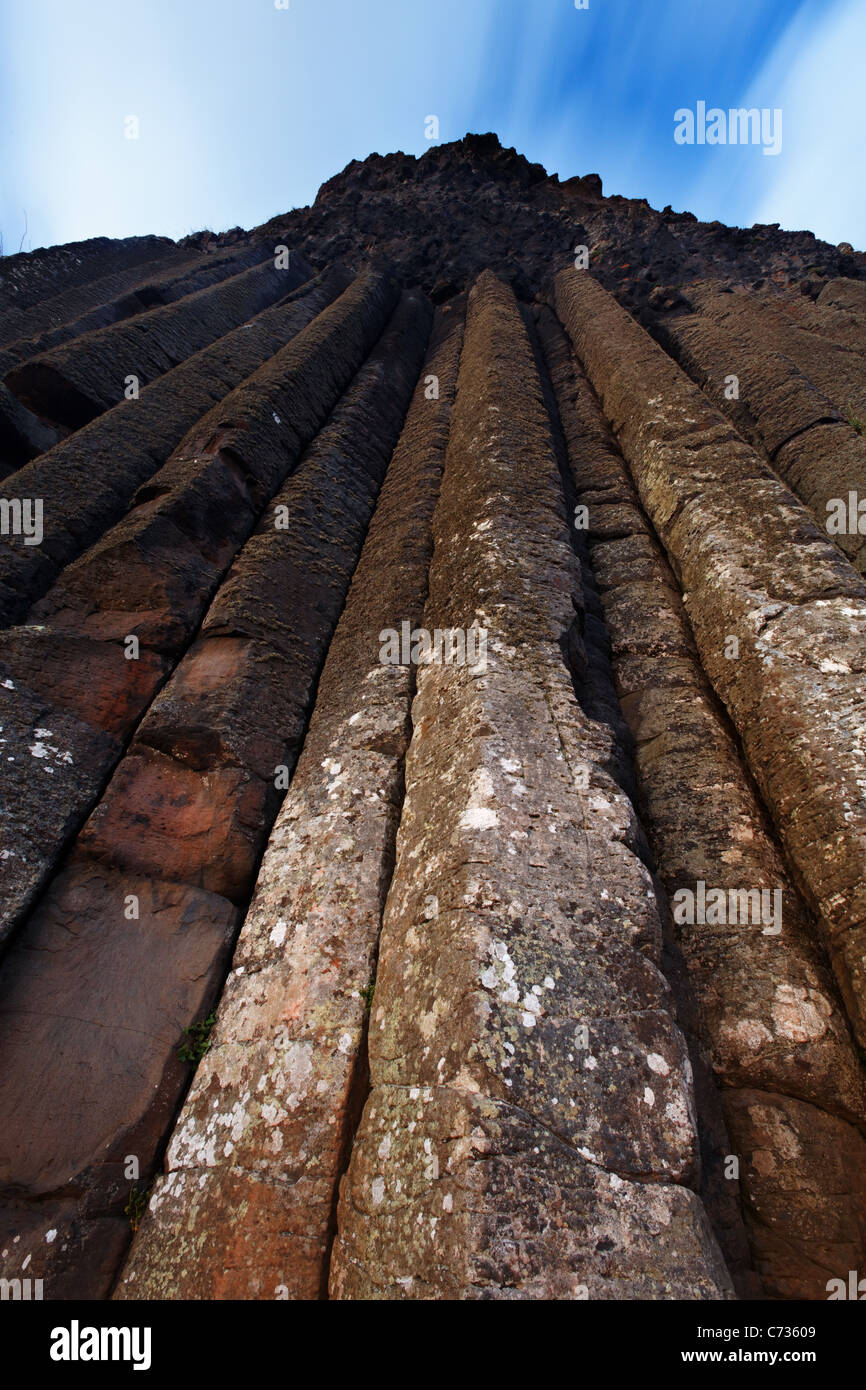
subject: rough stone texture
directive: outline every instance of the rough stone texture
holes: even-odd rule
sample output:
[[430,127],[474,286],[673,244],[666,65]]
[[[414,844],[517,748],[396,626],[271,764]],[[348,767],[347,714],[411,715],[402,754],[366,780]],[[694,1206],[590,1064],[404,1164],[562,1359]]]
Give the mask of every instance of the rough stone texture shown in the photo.
[[866,270],[864,252],[849,253],[818,240],[809,232],[783,232],[774,224],[740,228],[701,222],[690,211],[653,210],[645,200],[604,195],[597,173],[561,181],[487,133],[432,147],[419,159],[402,152],[355,161],[322,186],[314,203],[254,230],[270,244],[278,234],[300,244],[317,265],[340,256],[356,266],[383,254],[402,267],[408,282],[419,282],[437,302],[468,286],[487,267],[514,283],[516,291],[527,298],[551,288],[556,272],[574,264],[576,245],[586,245],[594,274],[631,309],[641,313],[671,283],[678,286],[707,276],[749,284],[759,281],[777,291],[807,285],[815,295],[836,276],[862,276]]
[[[29,606],[46,591],[59,572],[124,514],[136,489],[161,467],[190,428],[214,405],[284,345],[347,285],[346,277],[337,271],[321,284],[314,282],[194,356],[143,390],[138,400],[124,402],[13,474],[4,484],[5,497],[41,498],[46,502],[42,545],[27,548],[18,536],[0,539],[0,625],[8,625],[23,618]],[[343,315],[357,312],[354,295],[341,308]],[[81,476],[87,476],[90,485],[86,493],[80,487]]]
[[[741,1180],[752,1229],[755,1233],[756,1265],[770,1296],[779,1299],[826,1299],[828,1280],[840,1276],[840,1272],[862,1267],[866,1228],[866,1168],[863,1135],[833,1115],[792,1098],[744,1089],[725,1093],[726,1114],[741,1157]],[[801,1213],[794,1259],[788,1237],[791,1210]]]
[[[168,1168],[134,1245],[119,1296],[433,1298],[813,1298],[864,1261],[863,973],[866,873],[863,635],[862,531],[828,535],[826,501],[860,486],[866,406],[866,255],[772,226],[735,229],[604,193],[597,175],[559,181],[486,135],[349,165],[306,207],[247,232],[82,243],[0,260],[0,375],[61,421],[52,427],[0,382],[0,876],[16,931],[0,964],[0,1258],[3,1277],[45,1277],[47,1298],[109,1297],[159,1163]],[[489,628],[488,669],[388,667],[379,663],[380,633],[420,619],[426,627]],[[673,921],[676,894],[706,877],[731,889],[782,888],[783,931]],[[292,247],[322,274],[231,329],[190,315],[270,278],[276,246]],[[74,427],[118,397],[105,385],[135,343],[156,375],[139,396]],[[15,509],[25,498],[44,500],[42,543],[24,545]],[[36,401],[38,359],[62,363],[61,389]],[[197,1076],[177,1051],[195,1021],[205,1050]],[[558,306],[602,402],[598,402],[550,308],[560,270]],[[474,297],[455,397],[464,295],[482,273]],[[428,314],[417,286],[442,309],[422,368]],[[376,495],[414,389],[414,404],[377,507]],[[741,375],[740,400],[720,397],[721,367]],[[831,968],[861,1039],[854,1045]],[[570,270],[584,244],[592,271]]]
[[[267,259],[269,252],[262,244],[240,249],[230,248],[210,256],[195,255],[173,265],[160,262],[108,277],[94,285],[68,291],[30,309],[22,318],[18,335],[0,348],[0,375],[4,375],[15,365],[65,342],[209,287]],[[92,307],[94,292],[105,296]]]
[[[67,861],[66,872],[52,883],[10,952],[0,1009],[23,1020],[11,1061],[17,1081],[0,1096],[0,1129],[8,1123],[29,1137],[17,1146],[7,1179],[11,1201],[0,1207],[0,1246],[16,1234],[22,1187],[34,1201],[73,1180],[81,1193],[77,1222],[96,1214],[120,1217],[131,1187],[119,1187],[112,1161],[121,1135],[134,1135],[144,1185],[152,1174],[168,1123],[189,1080],[159,1030],[133,1041],[139,1069],[122,1066],[95,1106],[83,1105],[80,1086],[63,1080],[100,1074],[104,1063],[90,1027],[70,1032],[58,1067],[54,1034],[42,1022],[54,999],[75,998],[104,960],[106,994],[98,996],[100,1037],[123,1060],[131,1027],[129,1001],[114,975],[118,941],[111,935],[131,893],[139,897],[141,921],[131,924],[150,945],[146,967],[132,959],[133,978],[147,980],[144,996],[172,1018],[176,1036],[206,1013],[220,985],[237,920],[231,903],[245,906],[279,799],[273,780],[277,765],[294,762],[322,660],[340,612],[378,491],[420,368],[429,325],[429,307],[418,294],[405,294],[378,343],[278,501],[287,500],[292,520],[288,531],[277,530],[269,517],[241,553],[204,621],[203,630],[146,716]],[[299,591],[305,573],[312,617],[280,630],[242,631],[246,603],[233,607],[236,594]],[[328,379],[328,331],[317,338],[325,357],[317,377],[323,401],[377,323],[376,290],[393,303],[394,288],[381,277],[368,289],[364,324],[343,324],[342,356]],[[39,924],[68,921],[70,894],[88,930],[59,950],[43,945]],[[272,405],[300,390],[285,366],[274,379],[260,376],[249,390]],[[104,1296],[103,1269],[79,1266],[77,1281],[61,1262],[68,1283],[79,1297]],[[187,939],[196,946],[194,990],[176,953]],[[252,448],[263,473],[269,462],[253,412],[249,415]],[[40,1150],[49,1116],[54,1133],[52,1165]],[[49,1069],[56,1079],[49,1094],[34,1080]],[[316,418],[315,393],[302,396],[310,419]],[[69,1244],[73,1235],[64,1219],[56,1238]],[[283,468],[296,443],[287,427]],[[174,932],[178,946],[165,950],[162,932]]]
[[702,313],[709,315],[721,326],[742,336],[744,342],[758,342],[790,358],[815,386],[838,405],[844,415],[850,410],[863,419],[866,414],[866,344],[862,336],[862,310],[859,331],[853,339],[840,328],[837,309],[824,303],[821,293],[810,309],[811,322],[808,327],[801,321],[802,307],[794,317],[788,297],[753,296],[747,292],[727,293],[716,283],[701,280],[686,289],[686,300]]
[[[866,440],[849,425],[831,400],[810,381],[789,358],[767,346],[760,331],[736,335],[717,325],[709,315],[687,315],[674,318],[661,327],[661,340],[712,401],[729,416],[740,433],[759,449],[809,508],[818,526],[826,530],[834,499],[844,499],[847,507],[849,490],[866,499]],[[866,568],[866,524],[863,533],[833,535],[833,539],[862,574]],[[737,376],[738,398],[731,398],[730,375]]]
[[[729,1153],[750,1164],[745,1213],[756,1265],[767,1297],[825,1298],[827,1278],[849,1258],[864,1263],[866,1217],[860,1173],[866,1170],[866,1143],[856,1127],[866,1128],[864,1076],[831,975],[814,942],[814,927],[793,886],[737,751],[735,740],[703,674],[677,585],[642,511],[628,473],[584,375],[571,364],[562,331],[549,314],[542,321],[544,343],[558,393],[578,499],[588,510],[587,538],[610,635],[617,690],[634,735],[641,818],[668,896],[703,883],[736,891],[759,888],[783,891],[780,934],[764,934],[761,922],[680,925],[677,930],[694,1001],[680,1000],[688,1027],[722,1087],[722,1105],[731,1139],[705,1160],[704,1185],[731,1186],[724,1174]],[[753,1146],[775,1154],[783,1096],[807,1102],[786,1108],[787,1168],[793,1179],[785,1200],[780,1202],[775,1164],[750,1160]],[[853,1161],[847,1175],[825,1192],[826,1146],[812,1141],[813,1134],[833,1135]],[[822,1256],[816,1259],[813,1231],[828,1222],[846,1235],[840,1240],[825,1232]],[[745,1107],[740,1097],[747,1092],[757,1103]],[[715,1202],[708,1196],[709,1215],[716,1221]]]
[[[4,961],[0,989],[0,1064],[4,1076],[0,1149],[0,1277],[15,1277],[27,1255],[31,1277],[45,1279],[45,1297],[106,1297],[130,1226],[122,1211],[134,1184],[125,1175],[128,1155],[138,1158],[144,1186],[152,1155],[172,1117],[189,1068],[176,1057],[188,1021],[205,1015],[213,1004],[236,926],[236,912],[225,900],[185,886],[108,871],[79,859],[61,874]],[[127,921],[125,904],[130,893],[139,897],[139,919]],[[91,1258],[87,1248],[94,1244],[101,1253]],[[47,1216],[54,1234],[43,1233]]]
[[[863,640],[866,635],[866,585],[813,523],[804,508],[724,421],[686,377],[589,276],[567,271],[556,283],[559,311],[631,466],[640,497],[678,576],[704,668],[732,716],[751,768],[806,896],[821,920],[845,1003],[861,1045],[866,1041],[866,693]],[[726,639],[738,638],[739,659],[725,658]]]
[[[631,1182],[592,1163],[522,1110],[468,1090],[445,1087],[382,1087],[369,1100],[353,1151],[350,1182],[341,1195],[340,1222],[352,1230],[349,1250],[338,1239],[331,1297],[359,1299],[454,1299],[541,1300],[720,1299],[729,1288],[719,1257],[707,1257],[715,1243],[707,1218],[693,1193],[677,1185]],[[384,1179],[383,1170],[400,1174],[400,1188]]]
[[[45,880],[70,833],[78,828],[107,780],[125,741],[185,648],[223,574],[273,493],[324,420],[381,326],[396,291],[381,278],[357,289],[372,291],[353,330],[342,320],[338,340],[327,321],[281,350],[203,419],[133,503],[131,513],[66,572],[33,613],[39,624],[0,631],[0,665],[14,684],[0,696],[8,725],[34,726],[30,708],[16,709],[37,691],[47,703],[40,722],[71,726],[60,777],[32,779],[21,766],[0,813],[16,828],[0,870],[0,942],[12,931]],[[131,634],[140,644],[137,658],[127,660],[127,640]],[[303,299],[302,323],[316,307],[316,297]],[[104,730],[112,737],[98,741],[89,726]],[[320,302],[326,305],[330,292],[323,287]]]
[[32,309],[38,314],[54,303],[58,295],[76,292],[82,296],[78,303],[99,304],[105,300],[104,280],[115,275],[130,276],[130,283],[135,283],[152,265],[170,268],[189,260],[190,251],[175,245],[166,237],[145,236],[120,239],[99,238],[3,257],[0,269],[0,343],[22,336],[21,321],[17,316]]
[[313,274],[310,265],[294,252],[287,267],[277,267],[275,260],[252,266],[222,282],[189,294],[177,301],[100,329],[26,360],[6,373],[5,384],[24,404],[51,424],[78,428],[123,400],[127,378],[132,373],[142,388],[282,298]]
[[[330,1286],[337,1297],[446,1297],[455,1294],[453,1250],[459,1248],[469,1270],[483,1266],[486,1292],[515,1297],[555,1297],[591,1285],[594,1296],[610,1296],[605,1280],[612,1245],[626,1296],[725,1297],[730,1283],[699,1201],[686,1185],[695,1178],[696,1156],[691,1069],[659,966],[660,928],[650,876],[633,852],[633,808],[592,758],[601,735],[575,703],[565,659],[574,622],[575,573],[552,438],[528,340],[510,290],[486,273],[472,291],[444,479],[434,521],[435,546],[425,624],[428,629],[479,626],[489,630],[487,672],[440,662],[420,667],[396,864],[387,903],[370,1027],[371,1088],[341,1196]],[[651,1271],[640,1253],[648,1237],[648,1210],[629,1194],[650,1181],[654,1229],[666,1228]],[[558,1231],[556,1259],[538,1262],[532,1254],[551,1226]],[[510,1229],[503,1243],[490,1243],[488,1202]],[[490,1158],[501,1146],[509,1151],[508,1181],[500,1186]],[[589,1190],[564,1213],[562,1187]],[[618,1209],[615,1235],[604,1218],[608,1203]],[[477,1279],[458,1276],[457,1288],[468,1297]],[[473,1193],[455,1201],[451,1176]],[[477,1123],[488,1144],[470,1137]]]
[[[0,800],[0,890],[2,905],[0,920],[0,945],[5,943],[24,914],[68,841],[78,828],[103,786],[105,767],[119,756],[120,743],[28,686],[28,673],[4,651],[0,656],[0,768],[2,772],[2,796]],[[37,665],[33,684],[39,685],[42,672]]]
[[[380,343],[286,487],[274,497],[273,508],[287,507],[290,526],[282,531],[268,514],[229,572],[203,621],[201,633],[149,710],[109,788],[79,839],[90,854],[140,872],[160,866],[169,876],[219,893],[240,904],[248,898],[263,844],[281,798],[275,786],[276,768],[294,766],[324,655],[338,619],[372,509],[416,379],[428,327],[425,306],[417,296],[405,296]],[[270,608],[269,595],[280,595],[286,617]],[[249,599],[259,596],[255,612]]]
[[6,386],[0,383],[0,480],[16,471],[28,461],[54,446],[60,438],[60,432],[42,421],[13,396]]
[[[448,435],[462,334],[459,305],[441,311],[409,414],[391,463],[321,680],[320,694],[290,790],[273,830],[217,1017],[213,1046],[201,1065],[167,1153],[167,1176],[159,1182],[117,1294],[125,1298],[274,1298],[279,1291],[292,1298],[316,1298],[325,1291],[337,1188],[363,1093],[368,1002],[402,796],[402,761],[408,741],[413,667],[380,664],[379,633],[406,620],[413,629],[422,618],[432,540],[431,525]],[[427,399],[429,374],[439,377],[439,399]],[[214,1229],[225,1231],[225,1240],[213,1241]]]

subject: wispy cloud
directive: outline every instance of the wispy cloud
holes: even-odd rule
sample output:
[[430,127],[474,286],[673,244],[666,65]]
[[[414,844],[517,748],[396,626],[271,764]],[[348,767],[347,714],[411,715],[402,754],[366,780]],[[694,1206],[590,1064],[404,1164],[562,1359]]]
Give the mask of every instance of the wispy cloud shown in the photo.
[[717,147],[688,151],[700,166],[684,193],[690,209],[703,218],[717,218],[736,225],[777,222],[787,229],[807,229],[833,243],[846,239],[862,246],[866,240],[866,187],[863,180],[862,56],[866,48],[866,10],[861,0],[837,0],[817,11],[810,6],[795,12],[750,82],[740,87],[730,105],[782,110],[783,147],[780,156],[766,159],[756,147]]
[[786,157],[777,170],[769,170],[761,194],[756,198],[754,221],[777,221],[786,228],[807,228],[830,242],[849,241],[861,248],[866,247],[866,179],[864,175],[864,84],[863,63],[866,52],[866,7],[861,0],[849,0],[823,28],[792,34],[781,52],[772,56],[768,84],[777,79],[786,123]]
[[[0,221],[8,248],[17,249],[26,208],[32,246],[91,235],[162,232],[176,237],[203,226],[250,225],[313,199],[319,185],[353,159],[397,149],[423,154],[425,116],[439,116],[442,141],[488,129],[562,177],[598,171],[608,190],[731,222],[774,221],[811,228],[835,239],[862,240],[864,188],[856,160],[862,123],[857,109],[866,15],[864,0],[828,0],[817,8],[803,0],[726,0],[725,5],[696,5],[694,0],[590,0],[590,9],[577,11],[572,0],[436,0],[436,5],[389,0],[291,0],[289,10],[277,10],[272,0],[152,0],[132,7],[113,0],[4,0],[0,15],[4,71],[0,89]],[[784,108],[784,153],[778,160],[762,158],[759,150],[678,148],[673,141],[673,111],[702,99],[722,107],[751,104]],[[124,141],[122,123],[128,113],[141,117],[141,139]]]

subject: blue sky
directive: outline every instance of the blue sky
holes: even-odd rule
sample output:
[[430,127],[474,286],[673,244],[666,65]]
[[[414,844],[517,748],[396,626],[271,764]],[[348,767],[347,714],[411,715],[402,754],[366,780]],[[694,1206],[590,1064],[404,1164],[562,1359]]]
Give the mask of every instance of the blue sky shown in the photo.
[[[420,156],[427,148],[425,118],[439,116],[441,142],[486,129],[562,177],[598,171],[608,191],[739,225],[769,220],[866,247],[866,181],[864,177],[863,56],[866,51],[866,0],[591,0],[584,11],[571,0],[289,0],[287,9],[259,0],[0,0],[0,228],[6,252],[86,237],[154,232],[176,237],[201,228],[247,227],[312,201],[319,185],[353,159],[400,149]],[[674,112],[703,100],[711,107],[758,106],[783,110],[783,151],[769,158],[756,146],[679,146],[673,141]],[[124,121],[133,114],[139,121],[139,139],[125,139]]]

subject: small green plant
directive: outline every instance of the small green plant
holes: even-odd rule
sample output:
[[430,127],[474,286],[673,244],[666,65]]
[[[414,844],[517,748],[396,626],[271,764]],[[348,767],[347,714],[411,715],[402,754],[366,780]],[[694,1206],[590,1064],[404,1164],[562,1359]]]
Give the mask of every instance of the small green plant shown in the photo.
[[213,1012],[204,1019],[183,1030],[190,1040],[179,1048],[177,1055],[181,1060],[196,1063],[200,1061],[211,1047],[211,1034],[215,1021],[215,1013]]
[[375,976],[364,989],[359,990],[359,994],[365,1004],[365,1010],[368,1014],[371,1011],[373,996],[375,988]]
[[151,1195],[150,1190],[139,1190],[137,1186],[132,1187],[127,1204],[124,1209],[124,1214],[128,1217],[132,1231],[137,1232]]
[[856,432],[862,436],[866,436],[866,421],[856,415],[849,407],[846,412],[846,416],[849,424]]

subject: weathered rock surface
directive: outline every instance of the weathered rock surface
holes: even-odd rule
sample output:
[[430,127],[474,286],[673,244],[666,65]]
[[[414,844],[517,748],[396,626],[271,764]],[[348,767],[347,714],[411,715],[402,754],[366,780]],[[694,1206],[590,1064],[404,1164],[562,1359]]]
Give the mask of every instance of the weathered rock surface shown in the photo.
[[[189,1078],[167,1048],[168,1028],[133,1042],[140,1061],[135,1081],[124,1067],[97,1107],[87,1107],[79,1083],[103,1064],[85,1029],[68,1037],[60,1069],[50,1024],[53,1000],[74,995],[88,969],[103,970],[99,1022],[106,1047],[124,1058],[131,1017],[116,961],[118,913],[134,911],[132,926],[149,946],[148,987],[175,1026],[174,1043],[207,1012],[222,978],[236,920],[233,905],[245,905],[280,797],[273,777],[281,764],[294,762],[315,683],[421,363],[429,325],[429,307],[419,294],[404,294],[380,340],[276,504],[289,507],[290,527],[280,531],[269,516],[236,560],[205,619],[202,631],[147,714],[69,858],[10,951],[2,1009],[21,1020],[9,1043],[17,1083],[0,1097],[0,1111],[33,1138],[34,1148],[18,1146],[5,1180],[12,1202],[0,1214],[0,1246],[15,1240],[23,1193],[35,1202],[74,1182],[85,1212],[120,1217],[132,1187],[118,1190],[114,1154],[121,1135],[134,1135],[140,1178],[147,1185],[168,1123]],[[286,362],[258,374],[245,390],[269,408],[270,422],[249,408],[249,474],[266,486],[291,465],[300,436],[310,432],[397,292],[381,275],[364,285],[362,322],[343,322],[342,353],[327,372],[329,329],[320,329],[319,404],[311,384],[301,393]],[[243,593],[300,592],[302,574],[307,577],[311,620],[288,633],[278,624],[245,625]],[[91,931],[61,951],[41,946],[40,922],[65,921],[71,897]],[[63,1277],[81,1298],[104,1296],[104,1269],[80,1267],[76,1283],[59,1253],[39,1278]],[[176,956],[175,942],[196,944],[195,992]],[[52,1124],[57,1158],[49,1171],[39,1156],[40,1130]],[[35,1074],[53,1067],[58,1076],[53,1091],[31,1083]],[[57,1227],[61,1250],[73,1237],[66,1220]],[[303,401],[307,425],[291,412],[292,400]],[[296,373],[310,358],[309,345],[296,355]],[[289,409],[282,434],[274,405]],[[227,450],[233,434],[224,427],[220,446]],[[245,422],[242,410],[233,427],[241,434]],[[309,594],[310,570],[319,575]]]
[[[320,683],[321,692],[291,787],[274,827],[218,1014],[213,1043],[197,1074],[167,1156],[167,1176],[160,1180],[118,1291],[120,1297],[316,1298],[326,1290],[337,1189],[363,1095],[367,1017],[384,899],[393,863],[414,671],[409,665],[382,665],[379,633],[407,621],[413,630],[422,618],[432,540],[432,516],[443,464],[462,336],[462,317],[451,307],[440,315],[409,415],[391,463]],[[438,378],[439,400],[428,399],[430,374]],[[226,1230],[226,1241],[213,1242],[213,1229]]]
[[[223,574],[273,493],[325,419],[384,322],[397,292],[383,276],[365,276],[334,316],[308,322],[317,305],[327,306],[333,286],[301,301],[300,323],[309,326],[203,419],[133,504],[129,514],[62,576],[34,613],[40,623],[0,632],[0,660],[27,690],[14,685],[2,702],[7,721],[32,728],[29,706],[19,715],[17,706],[38,691],[47,703],[41,722],[75,719],[111,735],[97,744],[89,727],[67,740],[63,765],[52,783],[21,773],[1,813],[28,841],[23,848],[11,842],[9,855],[0,865],[0,943],[10,934],[45,879],[71,831],[77,829],[109,775],[126,738],[181,655]],[[81,763],[89,769],[87,783],[81,784]],[[130,657],[129,637],[139,644]]]
[[[263,830],[270,827],[281,798],[275,784],[277,769],[294,765],[322,661],[339,614],[387,462],[396,439],[420,364],[428,323],[421,298],[407,295],[398,307],[386,333],[308,453],[229,572],[206,615],[200,633],[146,715],[120,768],[80,839],[89,854],[139,871],[159,865],[172,878],[195,884],[241,904],[248,898],[263,845]],[[270,603],[274,594],[292,619],[287,623]],[[286,508],[288,527],[274,525],[278,509]],[[258,596],[255,612],[249,599]]]
[[866,631],[866,586],[801,505],[671,360],[588,275],[566,271],[556,285],[558,308],[632,469],[640,497],[676,571],[705,671],[731,714],[752,771],[790,858],[797,880],[820,919],[846,1006],[861,1045],[866,1041],[866,693],[864,646]]
[[[662,341],[707,395],[730,418],[740,433],[759,449],[805,503],[819,527],[827,531],[834,515],[834,499],[844,499],[846,515],[850,491],[866,498],[866,441],[845,419],[842,412],[801,372],[792,359],[766,345],[758,332],[733,334],[707,315],[678,316],[661,327]],[[863,533],[834,532],[832,538],[862,574],[866,568],[866,526]],[[866,371],[866,357],[860,363],[860,372]]]
[[[27,547],[21,537],[4,537],[0,543],[0,625],[21,620],[30,605],[45,592],[60,571],[124,514],[136,489],[162,466],[189,429],[212,407],[286,343],[347,284],[338,271],[322,285],[313,283],[194,356],[144,389],[138,399],[124,402],[16,472],[4,484],[5,497],[43,500],[44,536],[39,547]],[[85,493],[79,483],[84,475],[91,485]]]
[[[160,262],[108,277],[85,290],[75,289],[35,306],[22,316],[19,335],[0,346],[0,375],[4,375],[17,364],[70,340],[214,285],[268,258],[267,248],[260,245],[236,249],[230,247],[209,257],[196,255],[179,263]],[[0,317],[0,334],[5,319]],[[94,307],[93,295],[99,296]]]
[[[634,735],[642,822],[670,900],[682,889],[695,894],[699,882],[721,888],[737,909],[717,922],[681,923],[676,929],[693,997],[679,1000],[697,1048],[707,1055],[719,1085],[730,1142],[705,1159],[704,1185],[724,1189],[732,1180],[731,1155],[748,1168],[746,1216],[755,1259],[767,1297],[815,1297],[818,1269],[833,1270],[850,1256],[856,1264],[866,1259],[866,1210],[859,1173],[866,1170],[866,1093],[862,1068],[831,976],[815,945],[813,922],[794,888],[737,751],[735,740],[703,674],[676,581],[641,509],[627,470],[584,375],[573,366],[563,332],[548,311],[542,320],[543,339],[559,399],[579,502],[588,509],[586,536],[610,634],[613,669],[622,706]],[[784,1095],[804,1102],[785,1109],[786,1153],[797,1181],[780,1202],[776,1163],[752,1155],[776,1153]],[[740,913],[740,893],[780,892],[778,922]],[[852,1159],[850,1174],[824,1191],[828,1147],[839,1143]],[[815,1258],[815,1225],[825,1230],[822,1256]],[[724,1218],[708,1197],[710,1215],[719,1226]]]
[[[658,962],[660,930],[651,878],[630,847],[635,822],[630,804],[592,758],[599,736],[575,702],[566,663],[577,582],[552,439],[528,340],[511,291],[487,274],[473,288],[442,490],[434,519],[434,546],[426,629],[479,627],[487,630],[487,669],[436,663],[420,667],[396,864],[387,902],[370,1026],[371,1089],[341,1194],[330,1286],[337,1297],[448,1297],[457,1287],[513,1297],[612,1296],[611,1249],[625,1296],[726,1297],[730,1282],[698,1199],[687,1189],[697,1165],[691,1069]],[[638,1253],[661,1227],[673,1238],[658,1244],[652,1274]],[[490,1241],[491,1206],[511,1230],[502,1245]],[[552,1227],[557,1250],[552,1266],[533,1255]],[[509,1181],[499,1186],[495,1155],[508,1151]],[[562,1203],[562,1188],[575,1190],[574,1209]]]
[[[306,207],[247,232],[82,243],[0,260],[0,1025],[0,1277],[44,1279],[45,1298],[819,1299],[866,1260],[866,685],[862,644],[866,629],[866,256],[769,225],[740,230],[604,193],[597,175],[560,181],[485,135],[351,164]],[[128,375],[139,376],[139,399],[121,399]]]
[[134,377],[139,390],[263,310],[267,309],[312,275],[311,267],[298,255],[284,267],[272,261],[251,267],[221,282],[134,317],[84,334],[80,338],[29,358],[5,374],[6,385],[24,404],[51,424],[76,429],[122,401],[130,376]]
[[[95,306],[110,298],[119,277],[132,286],[158,267],[169,269],[189,262],[190,252],[164,237],[145,236],[120,239],[98,238],[51,248],[40,248],[31,253],[4,256],[0,273],[0,342],[8,342],[27,333],[21,326],[21,314],[30,313],[29,325],[40,315],[43,321],[58,321],[64,314],[56,308],[58,296],[77,296],[65,317],[74,317],[84,305]],[[106,294],[106,282],[112,286]]]

